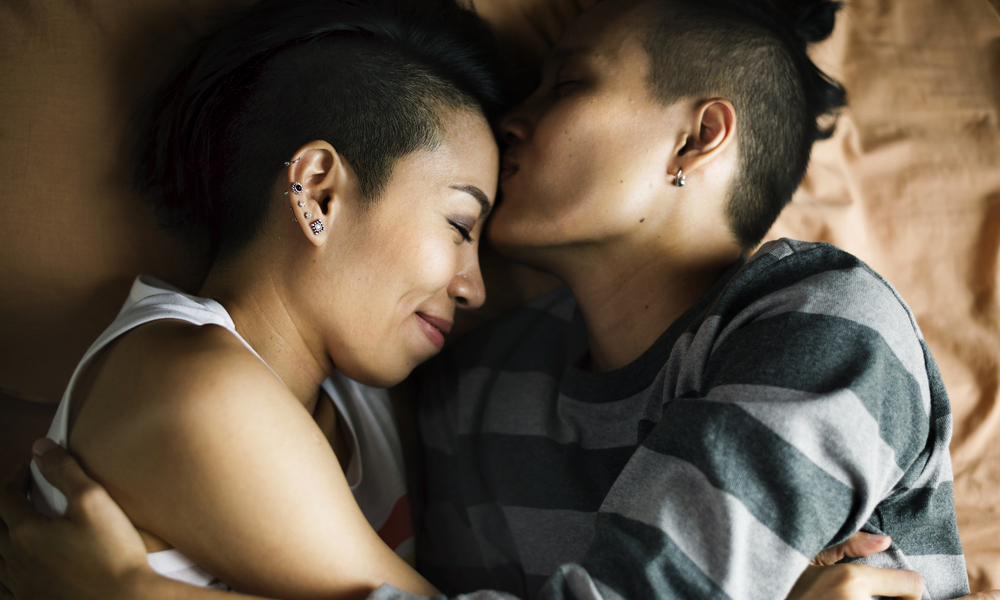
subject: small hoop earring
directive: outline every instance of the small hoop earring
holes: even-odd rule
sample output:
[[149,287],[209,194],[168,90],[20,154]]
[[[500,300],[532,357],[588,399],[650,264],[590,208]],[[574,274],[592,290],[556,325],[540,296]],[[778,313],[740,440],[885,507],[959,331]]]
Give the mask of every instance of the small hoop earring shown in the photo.
[[298,195],[303,194],[303,186],[298,182],[293,182],[290,187],[293,194]]
[[284,164],[286,167],[298,162],[301,160],[301,157],[299,157],[294,160],[289,162],[289,161],[284,162]]
[[321,220],[318,219],[311,222],[310,226],[314,235],[318,235],[325,229],[323,224]]
[[675,178],[675,184],[677,187],[681,187],[685,186],[686,182],[686,178],[683,174],[683,169],[679,168],[677,174]]

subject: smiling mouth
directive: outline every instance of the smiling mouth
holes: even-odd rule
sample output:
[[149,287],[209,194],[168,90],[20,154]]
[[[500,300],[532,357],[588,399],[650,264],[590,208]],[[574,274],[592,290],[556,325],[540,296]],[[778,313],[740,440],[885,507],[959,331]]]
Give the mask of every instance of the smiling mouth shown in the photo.
[[415,315],[421,328],[430,341],[440,350],[444,344],[444,335],[450,332],[452,326],[452,322],[428,315],[424,313],[417,312]]

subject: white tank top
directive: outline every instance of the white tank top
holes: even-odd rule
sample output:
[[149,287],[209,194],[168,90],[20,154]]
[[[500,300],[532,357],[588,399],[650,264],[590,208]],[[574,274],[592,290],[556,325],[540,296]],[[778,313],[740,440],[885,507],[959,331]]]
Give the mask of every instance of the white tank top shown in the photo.
[[[321,385],[344,420],[352,453],[345,475],[364,515],[383,540],[401,556],[413,564],[413,540],[402,453],[391,403],[385,390],[364,386],[336,372]],[[255,355],[259,356],[236,331],[234,323],[222,305],[213,300],[184,294],[168,284],[147,276],[140,276],[135,280],[126,303],[115,320],[88,350],[77,367],[63,396],[47,436],[66,448],[68,437],[69,402],[78,378],[92,359],[113,340],[140,325],[161,319],[177,319],[201,326],[211,324],[225,327]],[[197,565],[178,550],[172,549],[147,554],[150,567],[162,575],[198,586],[227,590],[228,586]],[[31,499],[39,511],[49,516],[60,516],[65,513],[67,502],[65,496],[45,480],[33,462]]]

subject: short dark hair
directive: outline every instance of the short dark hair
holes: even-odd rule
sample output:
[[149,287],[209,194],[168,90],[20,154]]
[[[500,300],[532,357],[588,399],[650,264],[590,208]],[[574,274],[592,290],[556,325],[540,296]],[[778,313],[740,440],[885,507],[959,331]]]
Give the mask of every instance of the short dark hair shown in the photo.
[[434,147],[441,140],[442,113],[450,109],[472,110],[492,119],[501,106],[495,45],[489,28],[472,12],[458,6],[454,0],[267,0],[258,3],[201,44],[195,57],[178,72],[150,103],[139,130],[136,182],[140,191],[154,200],[166,225],[207,233],[212,254],[231,255],[255,238],[267,217],[271,190],[285,163],[301,145],[320,138],[331,143],[356,173],[366,207],[379,198],[397,160],[417,150]]
[[804,177],[814,141],[832,136],[833,123],[824,129],[819,123],[820,116],[833,114],[847,104],[844,88],[818,69],[806,53],[806,44],[828,38],[833,28],[840,3],[827,0],[805,0],[782,12],[760,0],[650,0],[644,3],[658,11],[658,17],[645,36],[645,47],[651,58],[650,90],[658,100],[668,105],[685,98],[704,99],[720,96],[731,101],[737,112],[738,172],[733,181],[727,208],[730,227],[737,241],[746,249],[759,244]]

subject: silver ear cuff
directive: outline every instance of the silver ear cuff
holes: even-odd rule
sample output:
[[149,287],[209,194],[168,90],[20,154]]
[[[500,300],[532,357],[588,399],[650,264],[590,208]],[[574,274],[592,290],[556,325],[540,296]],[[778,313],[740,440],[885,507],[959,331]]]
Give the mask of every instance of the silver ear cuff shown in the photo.
[[686,182],[686,177],[682,174],[683,170],[682,168],[679,168],[675,180],[675,184],[677,187],[681,187],[685,186]]
[[318,235],[320,233],[325,229],[323,224],[321,220],[318,219],[311,222],[310,226],[314,235]]

